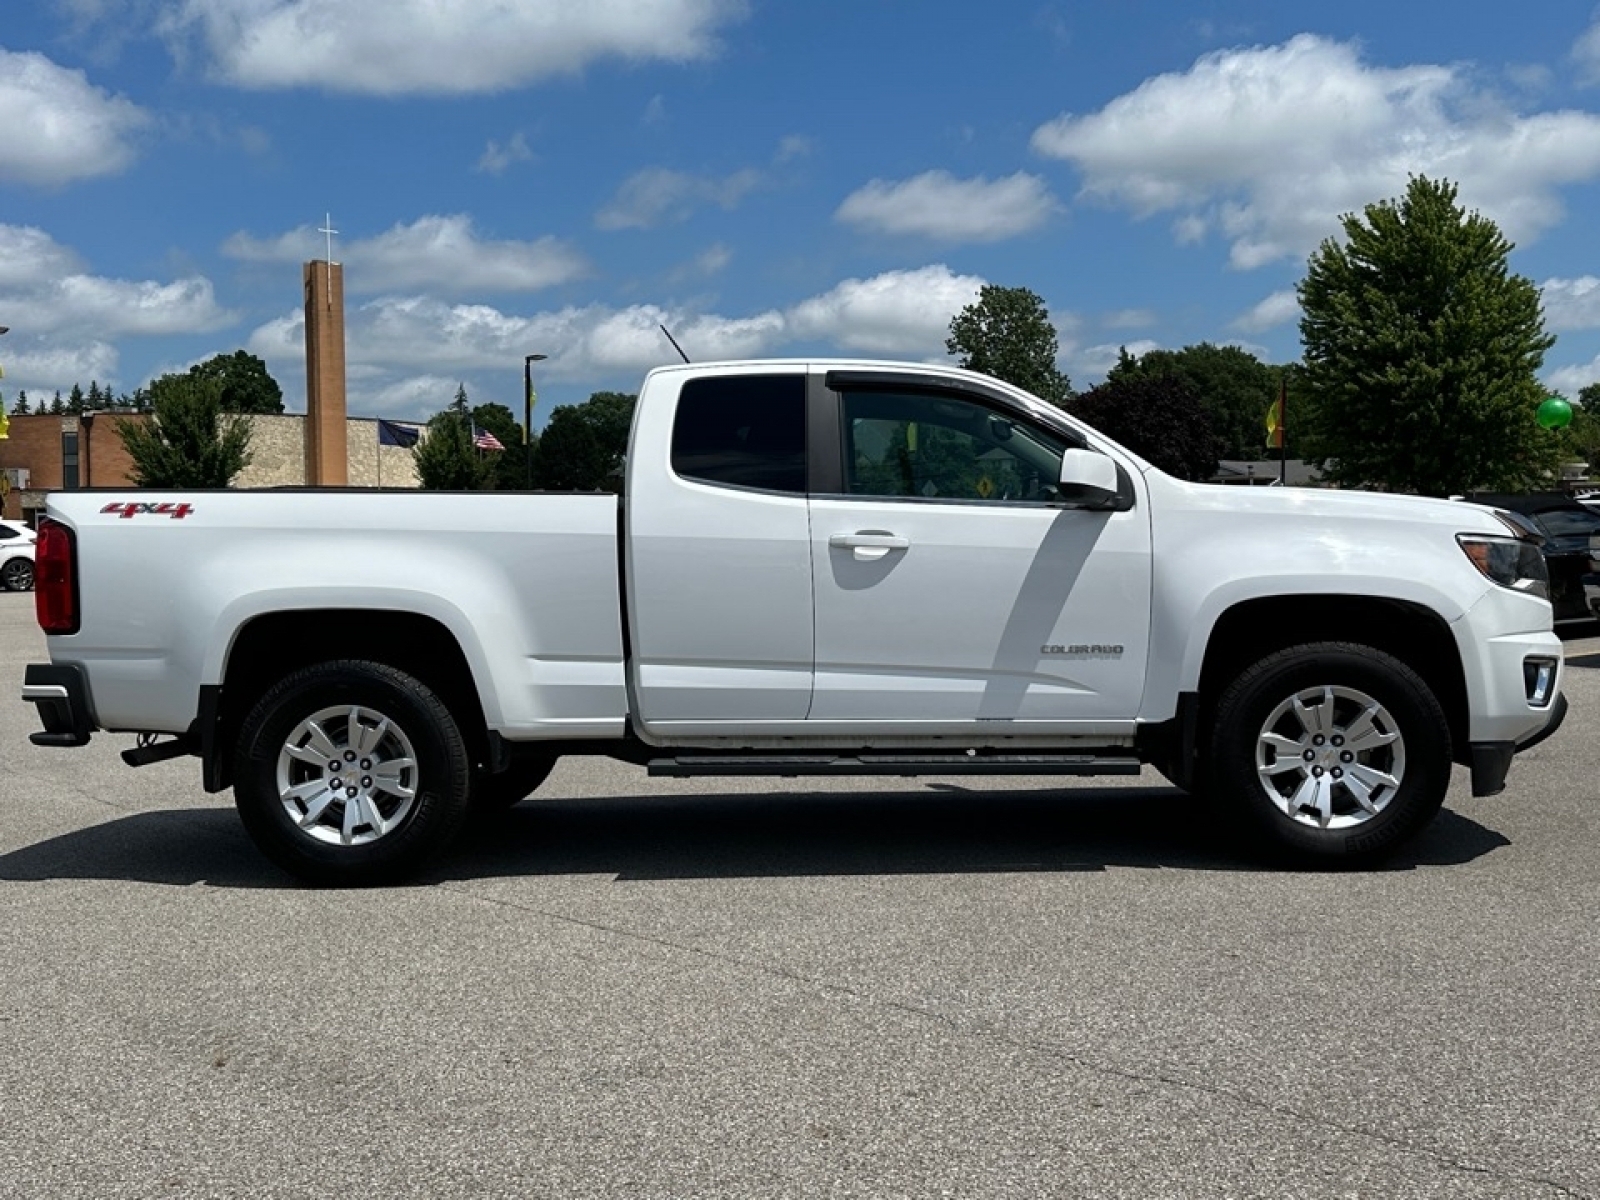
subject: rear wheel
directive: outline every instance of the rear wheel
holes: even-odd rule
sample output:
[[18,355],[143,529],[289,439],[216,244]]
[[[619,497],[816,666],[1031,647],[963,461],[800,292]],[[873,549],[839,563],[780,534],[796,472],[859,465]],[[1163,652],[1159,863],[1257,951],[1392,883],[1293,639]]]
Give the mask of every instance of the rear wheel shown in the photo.
[[1211,757],[1217,789],[1271,847],[1303,863],[1366,865],[1387,857],[1435,816],[1448,788],[1452,754],[1447,720],[1437,699],[1416,671],[1386,653],[1358,644],[1326,643],[1285,649],[1248,668],[1224,691],[1217,705]]
[[471,761],[462,736],[446,707],[424,683],[398,670],[372,662],[351,660],[324,663],[297,671],[269,689],[244,722],[235,765],[235,803],[247,830],[262,852],[283,868],[314,883],[364,885],[397,881],[443,848],[459,829],[466,811]]

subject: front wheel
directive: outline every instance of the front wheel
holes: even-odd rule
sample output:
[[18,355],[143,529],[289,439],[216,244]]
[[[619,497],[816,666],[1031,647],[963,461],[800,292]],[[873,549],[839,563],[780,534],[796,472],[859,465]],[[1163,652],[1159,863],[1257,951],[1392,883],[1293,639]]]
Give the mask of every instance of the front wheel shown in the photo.
[[1451,744],[1447,719],[1436,697],[1416,672],[1394,657],[1368,646],[1344,643],[1323,643],[1283,649],[1247,669],[1223,692],[1217,704],[1211,756],[1219,796],[1237,805],[1250,827],[1272,847],[1303,863],[1358,866],[1383,860],[1428,823],[1439,810],[1450,782]]
[[323,663],[293,673],[269,689],[244,721],[235,764],[235,802],[248,833],[267,857],[293,874],[321,884],[366,885],[398,881],[444,847],[459,829],[467,808],[471,760],[460,732],[446,707],[424,683],[400,671],[374,662],[349,660]]
[[6,562],[0,569],[0,586],[12,591],[24,591],[32,589],[34,585],[34,563],[26,558],[18,557]]

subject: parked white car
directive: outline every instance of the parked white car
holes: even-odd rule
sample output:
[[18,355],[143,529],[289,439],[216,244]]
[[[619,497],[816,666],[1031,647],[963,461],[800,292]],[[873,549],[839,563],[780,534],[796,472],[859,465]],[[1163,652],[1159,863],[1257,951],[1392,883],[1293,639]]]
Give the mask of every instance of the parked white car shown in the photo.
[[30,590],[34,583],[34,550],[35,532],[23,522],[0,519],[0,586],[12,591]]

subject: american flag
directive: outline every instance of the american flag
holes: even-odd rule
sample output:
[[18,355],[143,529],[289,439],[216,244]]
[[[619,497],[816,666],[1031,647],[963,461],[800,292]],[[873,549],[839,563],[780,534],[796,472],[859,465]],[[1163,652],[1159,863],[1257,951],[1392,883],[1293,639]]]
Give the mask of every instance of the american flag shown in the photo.
[[504,446],[498,438],[490,431],[474,426],[473,431],[473,443],[475,448],[482,450],[504,451]]

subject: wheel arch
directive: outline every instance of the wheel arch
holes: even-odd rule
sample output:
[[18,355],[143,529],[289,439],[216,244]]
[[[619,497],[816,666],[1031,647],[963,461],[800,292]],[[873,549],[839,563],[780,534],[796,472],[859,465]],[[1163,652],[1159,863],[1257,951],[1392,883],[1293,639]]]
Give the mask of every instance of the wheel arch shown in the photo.
[[436,618],[412,612],[356,609],[312,609],[267,613],[249,620],[237,631],[229,648],[221,683],[200,707],[208,715],[200,739],[206,790],[216,792],[232,785],[233,747],[248,711],[272,683],[303,667],[336,659],[373,661],[398,669],[428,685],[455,717],[475,764],[483,762],[490,753],[488,728],[478,689],[465,653],[455,635]]
[[1354,642],[1379,650],[1410,666],[1431,687],[1447,718],[1455,760],[1463,762],[1468,740],[1469,705],[1466,681],[1459,651],[1447,622],[1423,605],[1397,599],[1357,595],[1301,595],[1259,598],[1243,601],[1224,611],[1214,625],[1208,641],[1199,680],[1200,719],[1205,723],[1221,690],[1244,669],[1276,651],[1314,642]]

